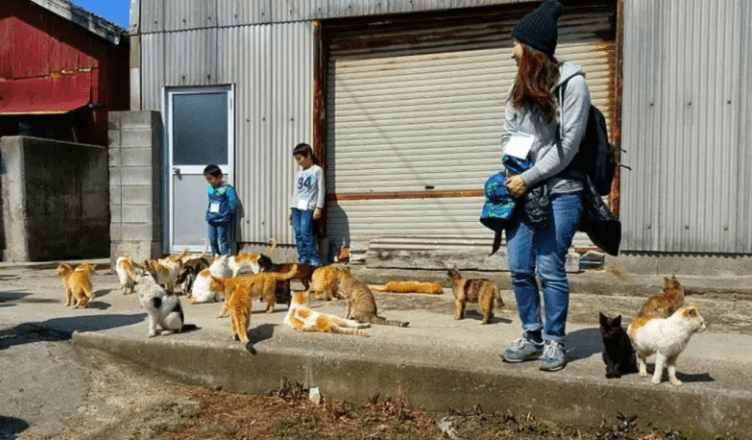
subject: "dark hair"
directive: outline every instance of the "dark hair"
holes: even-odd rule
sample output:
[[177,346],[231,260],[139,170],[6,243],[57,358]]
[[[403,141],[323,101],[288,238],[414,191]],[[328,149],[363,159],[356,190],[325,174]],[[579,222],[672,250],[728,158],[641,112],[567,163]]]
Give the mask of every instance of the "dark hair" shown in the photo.
[[293,155],[297,155],[300,154],[306,157],[312,157],[313,153],[312,149],[310,145],[306,143],[299,143],[294,147],[293,151]]
[[223,175],[222,171],[219,166],[218,166],[214,164],[210,164],[205,167],[203,174],[204,176],[208,176],[210,175],[216,177],[220,177]]
[[516,108],[538,108],[543,119],[551,122],[556,116],[556,102],[553,90],[558,82],[560,64],[553,55],[548,55],[521,42],[522,50],[522,55],[519,60],[519,67],[510,98]]

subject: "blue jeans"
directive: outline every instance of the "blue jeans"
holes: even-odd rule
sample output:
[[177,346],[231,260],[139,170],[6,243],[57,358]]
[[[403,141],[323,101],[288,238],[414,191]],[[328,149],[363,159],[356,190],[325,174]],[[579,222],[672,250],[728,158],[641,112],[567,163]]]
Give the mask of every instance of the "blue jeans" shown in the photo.
[[[581,194],[577,193],[552,195],[551,204],[552,210],[549,229],[542,231],[535,231],[525,224],[520,213],[515,213],[515,221],[507,230],[509,267],[518,307],[518,311],[524,331],[537,331],[542,329],[544,339],[560,342],[564,336],[569,300],[569,286],[565,266],[565,259],[575,233],[578,228],[582,213]],[[545,306],[545,323],[541,323],[541,309],[540,298],[536,276],[536,268],[542,284]]]
[[228,242],[230,222],[209,222],[207,226],[207,233],[212,255],[229,255]]
[[302,210],[295,208],[291,208],[292,220],[292,224],[295,236],[299,262],[316,266],[321,266],[322,262],[320,260],[317,243],[313,233],[313,210]]

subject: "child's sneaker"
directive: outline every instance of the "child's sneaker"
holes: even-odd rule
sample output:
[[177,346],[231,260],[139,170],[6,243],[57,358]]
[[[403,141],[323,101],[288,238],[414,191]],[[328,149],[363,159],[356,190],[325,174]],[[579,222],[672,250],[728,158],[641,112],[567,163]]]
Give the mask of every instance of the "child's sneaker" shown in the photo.
[[562,370],[567,363],[564,345],[555,341],[546,340],[544,346],[543,355],[540,359],[540,370],[552,372]]
[[538,359],[543,351],[543,342],[536,342],[530,337],[528,333],[524,333],[522,337],[516,340],[506,349],[502,355],[502,359],[507,362],[513,363],[517,363],[529,360]]

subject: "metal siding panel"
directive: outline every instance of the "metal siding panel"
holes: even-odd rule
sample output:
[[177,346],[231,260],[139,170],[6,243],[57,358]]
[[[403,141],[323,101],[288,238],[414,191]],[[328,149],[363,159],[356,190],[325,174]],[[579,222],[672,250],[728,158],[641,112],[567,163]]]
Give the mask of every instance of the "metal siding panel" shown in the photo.
[[749,30],[751,23],[748,3],[731,0],[712,2],[704,0],[672,1],[663,2],[625,2],[624,100],[622,147],[626,149],[634,171],[622,173],[622,219],[624,223],[624,250],[693,253],[750,253],[749,201],[743,195],[751,190],[748,169],[748,125],[739,120],[750,100]]
[[294,176],[298,169],[291,152],[297,142],[311,142],[313,111],[312,96],[313,36],[311,23],[243,26],[221,29],[219,33],[220,50],[224,55],[220,62],[219,77],[221,82],[236,82],[236,186],[244,213],[241,225],[241,242],[265,242],[273,236],[282,244],[293,244],[294,240],[287,218]]
[[[370,28],[367,34],[348,28],[336,32],[331,42],[328,84],[327,192],[340,194],[427,191],[453,191],[482,190],[486,178],[500,167],[499,143],[506,94],[518,69],[509,56],[511,45],[511,28],[520,18],[513,13],[501,16],[467,19],[456,17],[454,22],[437,20],[430,26],[420,22],[387,30]],[[329,211],[328,234],[338,246],[343,239],[364,240],[371,235],[489,235],[489,231],[478,222],[482,198],[443,198],[340,201]],[[597,8],[573,9],[573,13],[561,20],[562,36],[557,55],[561,59],[581,63],[588,73],[588,82],[594,102],[600,106],[609,119],[613,119],[613,41],[602,41],[601,35],[613,33],[613,27]]]
[[217,62],[218,58],[217,45],[217,27],[197,30],[165,33],[165,40],[166,53],[165,58],[165,78],[168,86],[186,86],[209,85],[217,84]]
[[141,107],[143,110],[158,111],[162,112],[162,87],[165,86],[165,34],[146,34],[141,36],[141,55],[142,59],[140,71],[142,76],[142,103]]

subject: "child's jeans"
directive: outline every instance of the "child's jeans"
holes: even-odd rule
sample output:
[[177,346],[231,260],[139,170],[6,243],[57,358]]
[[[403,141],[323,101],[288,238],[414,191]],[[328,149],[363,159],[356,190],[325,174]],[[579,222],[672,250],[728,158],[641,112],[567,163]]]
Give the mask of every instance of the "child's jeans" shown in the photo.
[[209,222],[207,228],[207,233],[212,255],[227,255],[229,252],[228,245],[228,241],[230,222]]
[[[543,330],[544,339],[560,342],[564,335],[569,301],[569,287],[565,266],[565,259],[575,233],[579,225],[583,208],[579,192],[552,196],[551,202],[552,210],[549,229],[542,231],[534,231],[523,222],[520,215],[515,215],[516,222],[506,230],[508,243],[509,265],[520,317],[525,331],[530,332]],[[541,323],[541,306],[536,274],[537,266],[537,275],[541,278],[545,305],[545,322]]]
[[302,210],[295,208],[291,209],[292,224],[295,236],[299,262],[305,264],[310,264],[314,266],[321,266],[322,262],[320,260],[317,243],[313,233],[313,210]]

